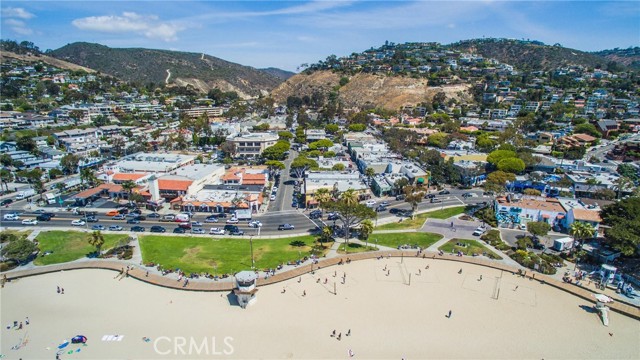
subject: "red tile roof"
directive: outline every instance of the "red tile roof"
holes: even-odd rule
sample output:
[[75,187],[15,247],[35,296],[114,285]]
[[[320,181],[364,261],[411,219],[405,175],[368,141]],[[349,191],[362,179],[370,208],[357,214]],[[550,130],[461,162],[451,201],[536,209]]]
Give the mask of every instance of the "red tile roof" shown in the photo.
[[129,180],[131,181],[135,181],[143,177],[147,176],[147,174],[145,173],[115,173],[113,177],[113,181],[125,181]]
[[164,180],[160,179],[159,178],[158,183],[159,190],[182,191],[186,191],[193,182],[194,181],[182,180]]

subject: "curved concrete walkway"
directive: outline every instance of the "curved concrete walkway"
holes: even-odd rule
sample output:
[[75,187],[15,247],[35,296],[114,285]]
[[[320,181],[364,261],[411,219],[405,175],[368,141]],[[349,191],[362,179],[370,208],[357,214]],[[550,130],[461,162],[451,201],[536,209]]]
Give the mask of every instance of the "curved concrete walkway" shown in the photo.
[[[282,272],[267,278],[259,278],[257,285],[262,286],[270,285],[301,276],[319,269],[338,265],[342,262],[346,266],[346,260],[349,259],[353,261],[373,259],[384,257],[420,257],[443,261],[454,261],[497,269],[515,274],[520,270],[510,266],[479,257],[462,257],[447,255],[441,256],[434,252],[426,251],[419,255],[414,251],[394,251],[380,251],[341,255],[320,260],[315,264],[302,265],[288,271]],[[235,285],[233,281],[192,281],[185,287],[182,282],[159,275],[150,273],[147,276],[147,268],[137,265],[127,272],[129,277],[151,284],[179,290],[200,291],[231,291]],[[2,274],[9,281],[25,277],[54,272],[84,269],[103,269],[122,272],[127,263],[111,260],[91,260],[89,261],[66,263],[18,271],[13,271]],[[595,303],[592,291],[575,285],[562,282],[542,274],[527,271],[526,277],[554,287],[590,302]],[[640,320],[640,308],[618,301],[607,305],[612,310],[630,317]]]

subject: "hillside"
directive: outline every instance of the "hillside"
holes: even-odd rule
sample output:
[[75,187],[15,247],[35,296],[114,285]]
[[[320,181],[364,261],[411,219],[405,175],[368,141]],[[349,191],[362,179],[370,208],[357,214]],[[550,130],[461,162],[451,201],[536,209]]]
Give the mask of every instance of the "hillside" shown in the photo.
[[[338,99],[347,107],[361,107],[365,105],[381,106],[388,109],[397,109],[406,105],[412,105],[431,100],[436,93],[443,92],[449,97],[467,96],[468,85],[441,86],[435,87],[429,86],[426,79],[417,79],[409,77],[376,75],[361,73],[350,77],[349,82],[338,90]],[[335,87],[339,85],[341,75],[330,71],[315,71],[309,74],[305,73],[295,75],[273,90],[272,95],[277,102],[285,103],[288,96],[294,95],[300,97],[311,96],[315,90],[327,94]]]
[[278,68],[271,67],[267,68],[259,69],[261,71],[271,75],[284,81],[295,75],[295,73],[293,72],[280,69]]
[[49,65],[62,69],[74,71],[81,70],[91,73],[95,73],[95,70],[72,63],[52,57],[45,55],[18,54],[11,52],[5,51],[0,52],[0,62],[4,63],[6,61],[4,58],[16,59],[30,63],[35,63],[42,62]]
[[72,43],[53,51],[50,55],[63,60],[91,68],[127,81],[162,83],[170,85],[175,84],[184,86],[191,85],[200,91],[205,92],[216,87],[224,91],[236,91],[240,96],[245,97],[255,96],[270,91],[283,81],[279,78],[254,68],[230,62],[206,54],[137,48],[114,48],[92,43]]
[[594,54],[605,58],[610,61],[614,61],[629,67],[637,70],[640,69],[640,47],[632,47],[625,49],[621,49],[617,48],[615,49],[598,51],[593,53]]
[[505,39],[475,39],[457,42],[446,46],[450,49],[466,53],[472,53],[479,54],[487,58],[494,58],[501,62],[512,65],[521,70],[547,70],[569,65],[580,65],[593,68],[598,65],[604,66],[608,61],[597,55],[556,45],[552,46],[533,41],[524,41]]

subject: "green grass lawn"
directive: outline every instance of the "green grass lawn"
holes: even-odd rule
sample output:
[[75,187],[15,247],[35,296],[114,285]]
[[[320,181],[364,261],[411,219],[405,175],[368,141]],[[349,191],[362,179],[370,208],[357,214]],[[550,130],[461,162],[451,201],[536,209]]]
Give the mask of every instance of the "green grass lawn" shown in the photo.
[[[68,262],[82,258],[95,251],[95,247],[89,244],[87,240],[91,238],[91,232],[88,233],[75,231],[48,231],[39,233],[36,239],[39,243],[40,254],[47,252],[53,252],[45,256],[38,256],[34,261],[34,265],[47,265]],[[103,251],[112,248],[120,241],[127,241],[128,234],[103,234],[105,242],[102,248]]]
[[440,240],[443,236],[439,234],[422,232],[412,232],[408,233],[397,233],[373,234],[369,236],[369,244],[375,245],[377,239],[377,244],[380,245],[395,248],[401,245],[409,244],[412,245],[414,244],[419,246],[424,249]]
[[[148,235],[139,237],[140,245],[144,264],[152,263],[161,265],[166,269],[180,269],[188,273],[192,272],[197,273],[207,272],[213,274],[233,273],[251,268],[250,239],[232,238],[209,238],[158,236]],[[253,250],[256,269],[274,268],[279,264],[297,260],[302,257],[310,255],[316,238],[312,236],[297,237],[277,239],[253,239]],[[333,243],[324,243],[327,250]],[[292,242],[300,242],[296,246],[292,246]]]
[[457,207],[447,208],[424,213],[416,215],[414,219],[408,218],[402,218],[402,222],[396,222],[383,225],[379,226],[374,229],[378,230],[392,230],[411,229],[415,229],[419,228],[423,225],[427,218],[446,219],[452,216],[458,215],[463,213],[465,209],[465,206],[459,206]]
[[[475,240],[461,239],[452,239],[445,244],[439,247],[439,249],[447,253],[456,252],[461,251],[465,255],[471,256],[475,254],[481,255],[486,252],[486,256],[493,259],[503,259],[501,257],[490,250],[479,242]],[[465,246],[460,246],[456,244],[458,243],[465,244]]]
[[338,249],[338,253],[342,254],[351,253],[358,253],[362,252],[375,251],[377,250],[375,246],[373,246],[369,245],[368,247],[364,245],[357,243],[349,243],[348,246],[348,251],[349,252],[345,251],[345,245],[344,243],[340,245]]

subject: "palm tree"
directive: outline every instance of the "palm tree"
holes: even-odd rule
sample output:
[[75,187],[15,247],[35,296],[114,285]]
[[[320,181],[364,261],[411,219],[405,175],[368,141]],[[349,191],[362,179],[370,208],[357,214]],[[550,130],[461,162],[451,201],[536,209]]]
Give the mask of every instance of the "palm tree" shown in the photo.
[[92,186],[94,186],[94,184],[98,182],[98,180],[95,175],[95,173],[93,169],[86,167],[88,168],[82,168],[80,172],[80,177],[82,184],[87,183]]
[[321,188],[317,190],[316,190],[314,194],[314,197],[317,202],[320,209],[324,209],[325,204],[326,204],[331,201],[331,195],[330,191],[326,188]]
[[134,182],[130,180],[127,180],[121,184],[122,188],[127,192],[129,202],[131,202],[131,200],[132,190],[137,187],[137,184]]
[[361,236],[364,240],[368,242],[369,237],[373,231],[374,227],[374,225],[372,221],[368,219],[361,221],[360,228],[360,232]]
[[350,206],[354,206],[358,204],[359,200],[359,195],[352,189],[348,189],[340,195],[340,199]]
[[0,180],[5,187],[8,192],[9,190],[8,186],[8,182],[14,181],[13,180],[13,174],[10,170],[3,168],[4,169],[0,169]]
[[370,182],[375,175],[375,170],[373,168],[369,167],[368,166],[365,170],[365,176],[367,176]]
[[101,252],[101,248],[104,244],[105,241],[103,236],[100,231],[94,231],[92,234],[90,239],[88,240],[89,244],[96,247],[96,252],[97,256],[100,256]]
[[[581,240],[591,238],[593,237],[596,231],[592,224],[584,222],[579,221],[575,221],[571,224],[569,233],[577,240]],[[573,246],[572,249],[573,252]],[[575,243],[574,246],[575,248]]]

